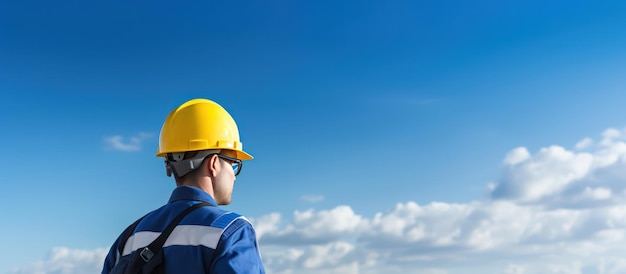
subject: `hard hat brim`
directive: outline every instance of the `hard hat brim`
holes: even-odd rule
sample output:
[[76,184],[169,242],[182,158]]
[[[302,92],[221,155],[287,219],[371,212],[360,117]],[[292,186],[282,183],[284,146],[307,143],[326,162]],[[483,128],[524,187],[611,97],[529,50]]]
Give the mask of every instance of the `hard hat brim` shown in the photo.
[[[244,151],[240,150],[235,150],[227,148],[222,148],[222,150],[227,150],[232,152],[235,153],[235,157],[234,158],[244,161],[246,160],[250,160],[254,159],[254,157],[248,153]],[[163,153],[158,153],[154,155],[157,157],[165,158],[168,152],[161,152]],[[221,148],[214,148],[219,150]],[[182,152],[188,152],[186,151],[179,151]],[[174,152],[169,152],[169,153],[173,153]]]

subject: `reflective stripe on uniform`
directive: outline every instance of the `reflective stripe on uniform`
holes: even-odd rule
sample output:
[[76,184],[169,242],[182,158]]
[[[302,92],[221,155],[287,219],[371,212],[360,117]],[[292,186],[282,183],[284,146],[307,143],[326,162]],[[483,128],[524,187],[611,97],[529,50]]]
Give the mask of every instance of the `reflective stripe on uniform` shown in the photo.
[[[195,225],[178,225],[172,232],[166,241],[163,247],[174,246],[172,245],[187,246],[204,246],[212,249],[216,248],[220,238],[225,228],[221,228],[209,226]],[[123,252],[122,256],[125,256],[140,248],[147,246],[161,234],[160,232],[140,231],[132,235],[128,240]],[[234,218],[231,222],[239,218]]]

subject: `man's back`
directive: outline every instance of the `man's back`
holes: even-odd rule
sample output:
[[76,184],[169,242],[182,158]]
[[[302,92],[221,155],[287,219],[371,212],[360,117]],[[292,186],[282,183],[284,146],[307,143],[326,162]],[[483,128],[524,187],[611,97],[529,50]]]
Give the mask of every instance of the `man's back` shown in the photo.
[[[210,195],[197,188],[182,186],[174,190],[168,204],[148,214],[139,224],[126,243],[119,243],[119,237],[112,247],[104,263],[103,274],[108,273],[122,257],[127,258],[134,251],[151,243],[175,217],[188,207],[202,201],[215,205],[200,208],[188,214],[173,231],[164,244],[165,273],[264,273],[254,230],[250,223],[244,218],[238,214],[226,211],[218,207]],[[125,244],[121,256],[117,254],[119,244]]]

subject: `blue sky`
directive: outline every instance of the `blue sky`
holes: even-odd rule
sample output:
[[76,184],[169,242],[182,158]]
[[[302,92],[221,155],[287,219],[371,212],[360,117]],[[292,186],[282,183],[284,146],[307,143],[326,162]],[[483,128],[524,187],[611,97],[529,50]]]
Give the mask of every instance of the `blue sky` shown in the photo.
[[[272,273],[458,273],[620,273],[624,251],[616,245],[589,246],[601,236],[624,245],[623,184],[625,122],[626,4],[619,1],[481,1],[392,1],[227,2],[219,3],[144,1],[133,2],[5,1],[0,4],[0,94],[4,187],[0,201],[5,225],[1,226],[0,273],[83,273],[91,271],[118,233],[136,218],[166,202],[175,183],[165,175],[161,159],[154,157],[161,125],[170,110],[192,98],[209,98],[223,105],[237,121],[245,150],[254,155],[237,178],[232,209],[249,217],[258,228],[266,265]],[[583,254],[565,252],[580,247],[596,251],[596,262]],[[558,230],[570,219],[587,220],[572,224],[575,232]],[[521,223],[511,228],[507,215],[520,216]],[[514,241],[501,235],[517,235],[514,231],[525,231]],[[542,252],[524,251],[529,245]],[[457,251],[443,257],[446,248]],[[72,264],[74,271],[60,268]]]

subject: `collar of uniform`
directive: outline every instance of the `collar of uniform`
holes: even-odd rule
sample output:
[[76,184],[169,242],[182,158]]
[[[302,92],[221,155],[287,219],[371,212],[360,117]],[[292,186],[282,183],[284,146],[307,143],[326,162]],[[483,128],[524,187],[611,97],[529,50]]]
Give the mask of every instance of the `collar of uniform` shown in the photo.
[[209,194],[198,188],[189,186],[180,186],[173,190],[169,202],[170,203],[181,200],[194,200],[206,202],[211,204],[217,207],[217,205],[213,198]]

